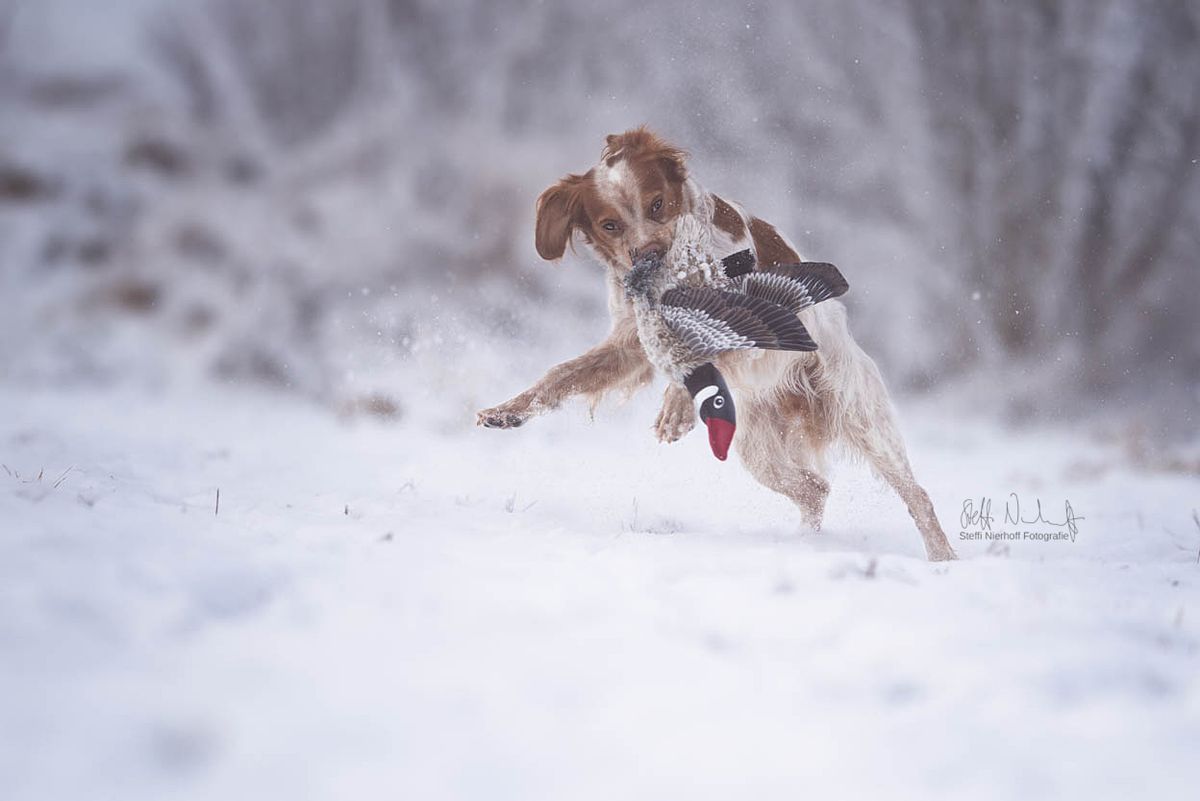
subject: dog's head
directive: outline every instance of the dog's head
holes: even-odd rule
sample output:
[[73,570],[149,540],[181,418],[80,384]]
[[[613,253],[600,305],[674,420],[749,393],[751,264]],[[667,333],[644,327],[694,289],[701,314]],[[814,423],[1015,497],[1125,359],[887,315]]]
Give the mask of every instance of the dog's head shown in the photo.
[[604,262],[620,273],[627,272],[638,258],[654,254],[662,257],[672,245],[677,216],[691,210],[685,185],[687,177],[685,152],[667,143],[643,127],[608,136],[598,165],[582,175],[570,174],[547,189],[538,199],[535,243],[539,255],[548,260],[560,259],[576,230]]

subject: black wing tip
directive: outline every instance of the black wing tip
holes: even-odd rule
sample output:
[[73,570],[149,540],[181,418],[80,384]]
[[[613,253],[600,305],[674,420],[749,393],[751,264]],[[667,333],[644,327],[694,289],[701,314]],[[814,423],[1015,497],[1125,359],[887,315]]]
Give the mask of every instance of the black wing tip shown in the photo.
[[849,288],[848,282],[838,268],[831,263],[819,262],[802,262],[801,267],[823,283],[829,293],[829,298],[836,298],[846,293]]
[[748,249],[744,249],[723,258],[722,263],[726,276],[732,279],[748,273],[753,272],[756,264],[756,258],[752,250]]
[[818,345],[812,338],[806,327],[797,320],[795,326],[780,336],[778,349],[786,351],[810,352],[818,350]]
[[819,349],[817,344],[805,331],[803,335],[786,334],[773,343],[760,343],[755,346],[763,350],[774,350],[792,352],[813,352]]
[[743,295],[734,295],[737,303],[745,306],[756,314],[761,322],[771,334],[775,341],[756,341],[756,347],[771,350],[798,351],[811,351],[817,349],[817,345],[802,322],[791,310],[765,299]]
[[838,297],[846,293],[849,288],[848,282],[838,268],[831,263],[819,262],[798,262],[780,264],[769,268],[765,268],[764,272],[774,272],[796,280],[806,280],[814,282],[814,289],[822,290],[811,293],[821,301]]

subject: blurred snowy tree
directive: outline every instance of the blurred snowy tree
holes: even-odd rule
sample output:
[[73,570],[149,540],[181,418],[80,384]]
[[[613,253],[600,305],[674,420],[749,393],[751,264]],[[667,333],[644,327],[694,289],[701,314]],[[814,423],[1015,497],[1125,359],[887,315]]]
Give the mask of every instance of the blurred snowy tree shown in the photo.
[[1200,140],[1200,7],[1186,1],[1102,3],[1029,0],[1018,3],[912,1],[911,9],[921,47],[925,89],[921,95],[940,162],[937,177],[940,198],[957,239],[962,287],[981,290],[989,335],[1001,352],[1037,361],[1066,353],[1081,361],[1081,370],[1067,377],[1091,388],[1107,388],[1169,360],[1196,375],[1200,320],[1180,300],[1200,293],[1195,247]]
[[[780,225],[810,256],[837,261],[851,278],[855,329],[892,377],[920,387],[991,375],[1000,397],[1024,409],[1053,386],[1055,400],[1033,405],[1061,413],[1096,389],[1172,393],[1194,405],[1200,378],[1200,270],[1196,270],[1200,117],[1200,10],[1187,0],[1050,0],[773,3],[548,4],[526,0],[345,0],[200,0],[179,5],[140,0],[144,49],[121,66],[122,83],[65,78],[53,47],[35,54],[19,13],[7,37],[26,46],[12,54],[4,104],[27,111],[0,118],[11,146],[0,158],[59,191],[38,197],[58,210],[27,226],[14,203],[0,209],[0,225],[23,226],[6,246],[14,263],[105,264],[89,281],[153,287],[153,311],[177,329],[205,328],[216,341],[206,359],[223,370],[266,340],[274,355],[251,358],[268,377],[324,395],[379,365],[380,351],[352,344],[377,337],[403,361],[419,341],[472,340],[464,325],[534,344],[549,321],[542,298],[552,292],[584,341],[605,324],[596,270],[540,265],[531,247],[532,200],[555,177],[593,161],[604,134],[645,122],[689,148],[703,183]],[[90,137],[37,138],[42,118],[66,120]],[[47,97],[76,99],[49,109]]]

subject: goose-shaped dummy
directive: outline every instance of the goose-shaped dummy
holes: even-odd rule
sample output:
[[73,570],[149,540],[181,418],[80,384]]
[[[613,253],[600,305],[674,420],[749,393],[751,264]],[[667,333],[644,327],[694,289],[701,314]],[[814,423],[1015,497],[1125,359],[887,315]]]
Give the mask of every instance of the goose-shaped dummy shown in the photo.
[[689,214],[678,222],[675,241],[665,258],[654,254],[636,260],[625,280],[626,291],[633,304],[640,339],[650,361],[672,381],[688,390],[708,431],[710,447],[717,459],[725,460],[736,429],[736,413],[731,392],[712,361],[723,352],[755,348],[792,351],[814,351],[818,347],[797,315],[804,309],[847,292],[848,283],[833,264],[813,262],[775,265],[755,270],[755,257],[748,249],[717,260],[713,256],[710,230]]

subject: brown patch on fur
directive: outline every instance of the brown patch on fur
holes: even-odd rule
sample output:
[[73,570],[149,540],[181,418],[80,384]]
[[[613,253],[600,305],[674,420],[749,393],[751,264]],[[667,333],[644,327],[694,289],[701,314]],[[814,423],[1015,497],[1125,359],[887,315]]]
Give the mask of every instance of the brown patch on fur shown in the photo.
[[656,162],[661,166],[668,180],[681,183],[687,178],[686,162],[688,155],[686,151],[669,143],[649,130],[644,126],[626,131],[621,134],[611,134],[606,137],[606,144],[601,155],[601,160],[610,167],[623,159],[632,163],[649,161]]
[[750,232],[754,242],[757,260],[760,265],[773,266],[781,264],[796,263],[801,261],[799,255],[788,246],[774,226],[759,218],[752,217],[750,221]]
[[710,195],[714,204],[713,223],[715,227],[729,234],[735,241],[744,237],[748,231],[746,225],[740,214],[728,203],[718,196]]

